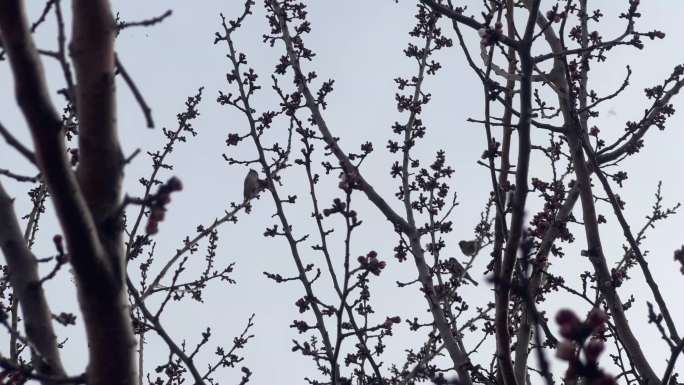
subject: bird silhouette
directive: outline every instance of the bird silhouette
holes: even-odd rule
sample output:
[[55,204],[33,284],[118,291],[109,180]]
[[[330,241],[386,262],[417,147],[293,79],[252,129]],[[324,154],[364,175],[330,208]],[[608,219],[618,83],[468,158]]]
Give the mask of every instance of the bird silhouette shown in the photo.
[[474,240],[468,241],[462,240],[459,242],[459,246],[463,254],[467,256],[471,256],[471,257],[475,255],[479,252],[480,248],[480,241],[476,239]]
[[251,207],[248,202],[257,196],[260,190],[261,186],[261,182],[259,179],[257,170],[250,169],[245,179],[244,184],[244,188],[243,193],[244,199],[243,203],[245,204],[247,212],[250,212]]
[[450,273],[458,279],[465,279],[472,283],[473,285],[477,286],[478,284],[469,274],[460,262],[456,259],[452,257],[446,261],[445,266]]

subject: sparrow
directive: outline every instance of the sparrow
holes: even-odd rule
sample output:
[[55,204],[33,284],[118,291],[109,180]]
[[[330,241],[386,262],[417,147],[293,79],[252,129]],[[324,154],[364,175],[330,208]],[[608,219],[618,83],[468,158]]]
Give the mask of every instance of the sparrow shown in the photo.
[[447,260],[445,265],[449,272],[453,275],[459,279],[463,278],[467,280],[477,287],[478,283],[472,278],[459,261],[452,257]]
[[479,240],[475,239],[475,240],[468,241],[462,240],[459,242],[459,246],[463,254],[467,256],[471,256],[471,257],[475,255],[479,252],[480,248],[480,244]]
[[258,176],[258,172],[254,169],[250,169],[245,179],[244,184],[244,203],[246,203],[250,200],[257,196],[259,191],[261,187],[261,183]]

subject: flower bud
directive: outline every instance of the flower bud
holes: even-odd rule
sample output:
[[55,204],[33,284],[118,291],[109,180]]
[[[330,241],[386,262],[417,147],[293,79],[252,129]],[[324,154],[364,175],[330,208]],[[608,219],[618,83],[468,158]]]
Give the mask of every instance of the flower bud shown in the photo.
[[574,360],[575,350],[575,346],[573,342],[567,341],[561,341],[558,345],[556,351],[556,357],[562,360],[569,361]]
[[587,325],[593,329],[595,329],[605,324],[608,320],[608,316],[602,309],[598,308],[593,308],[587,316]]
[[163,205],[170,203],[171,199],[171,197],[169,193],[163,193],[159,194],[157,198],[158,198],[159,202]]
[[591,339],[587,344],[584,349],[584,351],[587,361],[593,363],[597,362],[598,358],[603,351],[605,347],[605,345],[603,341],[599,339]]
[[557,313],[555,318],[557,323],[559,326],[559,332],[564,338],[571,339],[575,338],[579,330],[580,321],[576,314],[572,310],[566,309],[562,309]]
[[167,186],[170,191],[180,191],[184,188],[180,179],[174,176],[169,179],[166,183]]
[[165,209],[159,206],[155,206],[151,209],[150,214],[150,220],[157,221],[157,222],[162,221],[164,220],[165,216]]
[[151,235],[156,234],[158,231],[158,222],[156,221],[150,221],[147,223],[146,230],[146,234]]

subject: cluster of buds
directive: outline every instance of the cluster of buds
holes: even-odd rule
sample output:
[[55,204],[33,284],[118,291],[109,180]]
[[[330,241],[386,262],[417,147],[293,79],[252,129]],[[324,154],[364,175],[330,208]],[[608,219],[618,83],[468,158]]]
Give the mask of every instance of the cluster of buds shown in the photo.
[[489,46],[494,44],[498,39],[498,37],[502,35],[503,31],[503,26],[501,22],[496,22],[493,30],[488,26],[479,29],[478,33],[481,38],[481,45],[485,46]]
[[159,222],[163,221],[165,217],[166,207],[165,207],[171,200],[171,194],[177,191],[181,191],[183,187],[181,181],[176,177],[172,177],[167,182],[160,186],[156,194],[150,197],[149,201],[150,211],[146,228],[146,234],[150,235],[158,233],[158,228]]
[[365,256],[359,256],[357,259],[362,269],[370,272],[376,276],[380,274],[382,270],[386,267],[386,262],[382,261],[377,258],[377,254],[375,251],[371,251]]
[[[598,366],[598,359],[605,348],[603,336],[606,330],[606,323],[609,317],[604,311],[598,308],[593,308],[583,322],[572,310],[564,309],[559,311],[556,315],[556,321],[559,326],[559,334],[565,339],[557,346],[556,356],[560,359],[568,362],[569,366],[565,374],[565,383],[571,383],[580,377],[586,379],[586,385],[612,385],[617,383],[614,377],[604,372]],[[583,355],[584,360],[580,359]]]
[[306,296],[299,299],[294,304],[298,307],[299,313],[303,313],[310,309],[310,302],[309,298]]
[[592,126],[590,130],[590,131],[589,135],[591,136],[598,137],[599,132],[600,134],[600,129],[596,126]]
[[322,211],[324,216],[328,217],[329,216],[338,213],[342,215],[351,219],[353,223],[361,223],[357,221],[357,213],[355,210],[351,210],[347,211],[347,207],[345,202],[342,202],[340,198],[335,198],[331,208],[327,208]]
[[348,171],[344,171],[340,176],[340,181],[338,187],[343,190],[347,193],[349,193],[354,189],[358,189],[360,180],[358,172],[354,169]]
[[300,334],[304,333],[313,328],[315,328],[309,325],[304,321],[302,320],[294,320],[292,325],[290,325],[291,328],[295,328]]

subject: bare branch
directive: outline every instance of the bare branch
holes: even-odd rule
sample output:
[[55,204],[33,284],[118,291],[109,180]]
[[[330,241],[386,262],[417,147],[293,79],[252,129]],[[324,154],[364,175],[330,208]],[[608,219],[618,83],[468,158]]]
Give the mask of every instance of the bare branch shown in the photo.
[[[0,246],[9,266],[11,283],[22,310],[27,336],[37,351],[34,361],[35,366],[39,375],[64,377],[66,375],[62,365],[52,324],[52,314],[46,300],[44,292],[39,282],[38,268],[35,256],[29,251],[19,226],[13,207],[13,201],[7,194],[0,183]],[[43,384],[49,384],[46,380]]]
[[36,164],[35,155],[19,141],[13,136],[0,121],[0,133],[8,145],[14,148],[29,161],[34,164]]
[[169,9],[162,14],[158,16],[148,19],[140,21],[128,22],[122,21],[117,23],[117,28],[119,31],[127,28],[134,27],[148,27],[163,22],[164,20],[172,15],[173,11]]
[[152,118],[151,109],[145,101],[145,100],[134,81],[130,76],[121,62],[117,54],[115,58],[118,71],[122,76],[125,82],[133,94],[141,109],[144,115],[146,122],[148,128],[154,128],[154,123]]

